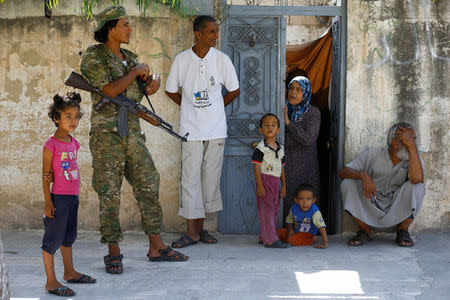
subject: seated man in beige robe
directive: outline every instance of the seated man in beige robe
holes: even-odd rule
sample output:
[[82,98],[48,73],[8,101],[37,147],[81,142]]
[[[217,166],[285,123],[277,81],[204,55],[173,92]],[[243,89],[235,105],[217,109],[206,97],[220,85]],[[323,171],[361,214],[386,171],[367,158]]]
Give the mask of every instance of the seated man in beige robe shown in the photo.
[[372,238],[372,227],[379,228],[387,228],[395,226],[397,231],[396,241],[400,247],[413,247],[413,241],[410,236],[408,230],[421,206],[425,191],[423,183],[424,176],[423,169],[423,162],[419,155],[415,139],[416,134],[412,126],[407,123],[399,122],[390,128],[387,139],[388,147],[368,149],[362,153],[353,161],[342,168],[339,175],[342,180],[341,191],[345,210],[350,213],[360,229],[356,235],[348,241],[350,246],[360,246]]

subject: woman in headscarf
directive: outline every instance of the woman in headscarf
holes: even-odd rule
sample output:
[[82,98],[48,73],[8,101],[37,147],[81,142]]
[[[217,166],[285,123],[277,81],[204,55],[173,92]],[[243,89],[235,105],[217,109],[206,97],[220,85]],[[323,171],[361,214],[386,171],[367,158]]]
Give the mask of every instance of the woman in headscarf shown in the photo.
[[297,186],[304,183],[308,183],[313,186],[318,200],[320,200],[319,195],[320,182],[319,175],[319,169],[317,149],[317,142],[320,126],[320,110],[310,104],[312,93],[311,85],[308,79],[302,76],[297,76],[290,81],[288,87],[288,98],[286,101],[286,105],[283,109],[285,113],[285,171],[287,192],[283,205],[283,219],[285,219],[290,208],[294,203],[295,191]]

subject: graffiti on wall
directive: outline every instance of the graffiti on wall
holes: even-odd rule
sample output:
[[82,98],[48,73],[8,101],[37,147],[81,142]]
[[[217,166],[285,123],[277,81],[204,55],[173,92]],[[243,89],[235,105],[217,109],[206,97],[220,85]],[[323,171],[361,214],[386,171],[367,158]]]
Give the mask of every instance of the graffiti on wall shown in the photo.
[[158,58],[166,58],[170,60],[171,60],[171,56],[170,56],[166,47],[161,39],[157,37],[153,37],[153,38],[159,45],[161,49],[162,50],[158,53],[151,53],[147,51],[143,50],[142,53],[143,54],[151,58],[157,59]]
[[[417,29],[417,19],[415,15],[412,0],[408,0],[408,9],[412,27],[411,30],[412,40],[414,44],[414,54],[411,58],[402,60],[398,58],[392,50],[391,46],[393,42],[393,29],[399,29],[400,23],[398,20],[389,20],[388,23],[389,31],[380,38],[381,40],[382,48],[374,47],[369,50],[366,60],[363,57],[363,62],[367,68],[376,68],[388,63],[395,65],[401,65],[410,64],[420,59],[422,54]],[[439,60],[446,61],[450,61],[450,57],[447,56],[439,55],[436,49],[432,42],[432,33],[430,27],[429,14],[430,0],[422,0],[422,4],[425,12],[425,29],[427,48],[433,58]],[[442,51],[446,53],[450,52],[450,42],[449,35],[444,32],[444,39],[436,44],[440,47]],[[379,32],[380,28],[375,24],[365,24],[359,27],[361,31],[370,32]]]

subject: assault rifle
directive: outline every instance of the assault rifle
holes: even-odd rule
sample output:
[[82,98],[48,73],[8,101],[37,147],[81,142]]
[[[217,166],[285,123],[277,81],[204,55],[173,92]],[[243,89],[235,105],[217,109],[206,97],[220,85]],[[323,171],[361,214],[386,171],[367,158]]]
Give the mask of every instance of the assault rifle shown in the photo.
[[116,104],[119,109],[118,114],[118,131],[121,137],[128,135],[127,117],[129,111],[135,114],[140,118],[141,118],[155,126],[157,126],[184,142],[186,142],[188,134],[181,136],[172,130],[173,126],[165,121],[153,112],[149,110],[144,106],[120,94],[113,98],[106,95],[100,90],[91,85],[79,74],[75,72],[72,72],[66,81],[65,84],[72,87],[97,94],[103,97],[102,101],[105,99]]

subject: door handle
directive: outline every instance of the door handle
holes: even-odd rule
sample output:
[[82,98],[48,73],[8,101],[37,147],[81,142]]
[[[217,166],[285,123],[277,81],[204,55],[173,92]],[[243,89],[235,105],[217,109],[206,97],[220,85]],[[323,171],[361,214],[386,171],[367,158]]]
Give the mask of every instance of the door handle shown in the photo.
[[326,147],[329,151],[330,150],[334,149],[335,145],[334,140],[334,138],[330,138],[326,143]]
[[244,145],[248,146],[246,147],[252,147],[250,148],[255,149],[257,146],[259,142],[258,141],[254,141],[249,144],[248,141],[244,141],[240,139],[233,136],[228,136],[229,139],[233,139]]

